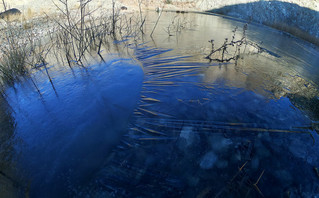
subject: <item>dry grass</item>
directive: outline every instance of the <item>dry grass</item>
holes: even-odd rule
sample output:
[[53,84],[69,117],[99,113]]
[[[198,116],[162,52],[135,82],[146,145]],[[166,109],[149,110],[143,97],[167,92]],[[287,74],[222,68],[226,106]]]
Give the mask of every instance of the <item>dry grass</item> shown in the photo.
[[[41,18],[43,24],[51,24],[52,28],[43,27],[35,22],[25,19],[19,22],[9,22],[3,23],[3,27],[0,33],[0,37],[5,41],[1,47],[0,74],[0,84],[4,85],[11,85],[22,77],[31,77],[30,68],[43,69],[49,62],[47,57],[56,57],[57,62],[65,63],[71,67],[75,65],[85,66],[86,56],[99,56],[103,62],[104,60],[100,52],[108,46],[108,43],[128,35],[135,36],[139,34],[143,34],[143,26],[145,19],[143,20],[141,11],[136,15],[124,15],[120,13],[120,8],[116,7],[115,0],[113,0],[113,5],[110,13],[97,9],[91,10],[89,6],[93,0],[88,0],[80,1],[79,7],[74,9],[68,0],[59,0],[54,1],[57,11],[58,9],[60,14],[48,16]],[[30,18],[33,14],[30,9],[27,14]],[[51,79],[49,73],[47,73],[51,83]],[[95,14],[99,12],[108,14]],[[39,37],[38,31],[42,32]]]
[[5,39],[5,44],[2,45],[1,51],[2,57],[0,63],[0,75],[1,83],[6,84],[11,84],[15,81],[21,76],[25,75],[28,71],[26,67],[27,55],[28,55],[27,50],[27,46],[26,42],[21,42],[20,38],[21,34],[21,29],[8,23],[6,27],[2,32],[2,38]]

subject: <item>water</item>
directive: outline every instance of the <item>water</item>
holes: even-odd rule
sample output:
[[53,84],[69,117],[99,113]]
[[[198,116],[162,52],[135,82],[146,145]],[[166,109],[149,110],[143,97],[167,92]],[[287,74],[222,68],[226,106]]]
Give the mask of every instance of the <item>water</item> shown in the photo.
[[[85,69],[51,66],[49,70],[54,84],[50,83],[44,71],[35,72],[34,77],[40,94],[29,79],[6,91],[7,99],[15,121],[16,147],[16,165],[19,173],[24,176],[31,197],[243,197],[273,197],[279,195],[303,196],[308,197],[319,194],[319,184],[316,170],[319,166],[318,151],[318,135],[313,127],[318,118],[318,73],[319,51],[308,44],[265,27],[249,25],[247,36],[249,40],[259,43],[272,53],[247,54],[238,60],[237,64],[231,63],[222,64],[211,62],[204,58],[210,51],[208,40],[214,39],[216,46],[221,45],[226,37],[231,37],[234,26],[242,27],[243,23],[215,16],[194,14],[180,14],[174,19],[186,27],[179,32],[170,32],[173,36],[168,36],[167,29],[176,13],[163,13],[152,39],[147,36],[140,39],[137,46],[129,39],[118,44],[132,52],[131,57],[116,53],[111,56],[104,54],[106,62],[93,64]],[[156,20],[155,13],[148,13],[145,32],[150,33]]]

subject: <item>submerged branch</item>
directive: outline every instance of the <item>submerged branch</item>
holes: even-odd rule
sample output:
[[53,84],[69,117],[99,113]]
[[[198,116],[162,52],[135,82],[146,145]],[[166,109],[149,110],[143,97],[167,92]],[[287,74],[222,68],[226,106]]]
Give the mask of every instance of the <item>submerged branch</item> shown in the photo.
[[[231,40],[227,38],[225,38],[225,40],[223,44],[219,48],[215,49],[215,45],[213,39],[208,42],[211,43],[211,49],[210,53],[204,58],[209,59],[209,61],[225,62],[229,62],[233,60],[236,61],[240,58],[241,52],[240,48],[244,47],[244,52],[247,47],[249,47],[256,51],[253,54],[267,53],[273,56],[278,57],[280,57],[278,55],[262,47],[258,44],[254,42],[250,41],[247,40],[246,36],[246,32],[248,28],[248,24],[245,24],[243,28],[242,35],[240,39],[236,40],[236,35],[238,27],[237,27],[232,31],[233,33]],[[228,50],[231,50],[235,52],[231,55],[227,55],[229,54]],[[219,55],[216,55],[217,52],[219,52]]]

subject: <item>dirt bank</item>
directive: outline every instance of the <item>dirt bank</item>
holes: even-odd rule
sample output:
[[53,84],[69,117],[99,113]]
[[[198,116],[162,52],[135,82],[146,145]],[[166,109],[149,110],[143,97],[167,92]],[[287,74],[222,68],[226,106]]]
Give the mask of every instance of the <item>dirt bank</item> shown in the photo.
[[216,7],[209,8],[209,11],[220,14],[225,15],[231,16],[237,18],[241,18],[246,20],[255,22],[270,26],[277,29],[284,31],[308,41],[319,45],[319,1],[299,1],[293,0],[295,1],[258,1],[242,3],[220,7],[214,6]]

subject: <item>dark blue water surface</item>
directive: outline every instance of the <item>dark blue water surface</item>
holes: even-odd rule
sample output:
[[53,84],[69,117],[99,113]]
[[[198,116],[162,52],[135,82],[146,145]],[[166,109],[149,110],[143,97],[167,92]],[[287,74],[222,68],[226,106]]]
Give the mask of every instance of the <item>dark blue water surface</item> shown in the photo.
[[47,79],[39,79],[38,83],[41,96],[31,87],[18,87],[10,93],[11,97],[10,103],[15,111],[15,116],[17,136],[22,139],[22,149],[23,167],[32,180],[33,189],[32,196],[66,196],[70,186],[76,185],[88,179],[99,168],[103,165],[105,158],[100,154],[108,155],[112,147],[120,141],[120,137],[125,133],[128,120],[134,109],[139,98],[143,77],[142,67],[130,60],[114,59],[104,64],[95,65],[84,70],[76,69],[72,76],[71,71],[53,71],[53,80],[56,93]]
[[[169,25],[176,13],[164,13],[152,39],[146,38],[137,45],[129,40],[115,44],[131,50],[131,58],[121,58],[121,54],[105,55],[106,63],[95,63],[85,68],[74,68],[53,66],[49,68],[53,84],[47,78],[45,71],[38,71],[33,74],[38,90],[29,79],[5,91],[16,125],[16,137],[21,141],[15,146],[18,154],[17,167],[29,183],[30,197],[252,197],[283,197],[287,195],[294,197],[312,197],[319,194],[319,176],[318,135],[315,130],[318,119],[318,64],[319,50],[308,44],[267,28],[250,25],[247,34],[248,39],[255,42],[264,41],[261,45],[273,53],[245,54],[236,63],[221,63],[209,62],[204,58],[210,51],[209,39],[216,39],[216,46],[223,42],[225,37],[231,36],[235,26],[243,27],[241,23],[215,16],[193,14],[177,15],[185,24],[186,28],[170,37],[164,29]],[[152,31],[157,16],[149,14],[145,33]]]

